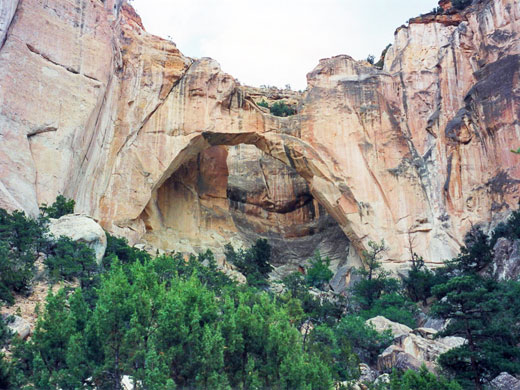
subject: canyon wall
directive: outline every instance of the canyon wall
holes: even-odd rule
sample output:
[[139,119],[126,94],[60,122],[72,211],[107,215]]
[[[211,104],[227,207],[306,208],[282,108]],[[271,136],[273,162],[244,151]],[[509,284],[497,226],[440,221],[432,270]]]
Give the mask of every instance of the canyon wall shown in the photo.
[[[385,240],[389,248],[384,257],[388,268],[405,267],[411,247],[433,266],[454,255],[470,225],[482,223],[489,227],[519,203],[520,157],[509,150],[520,146],[518,115],[520,2],[516,0],[479,0],[463,11],[418,17],[396,31],[395,40],[380,69],[344,55],[322,60],[309,75],[306,92],[276,97],[258,89],[241,86],[212,59],[190,59],[179,52],[174,43],[148,34],[132,7],[120,1],[82,0],[20,0],[0,3],[0,207],[36,214],[40,203],[51,202],[60,193],[77,200],[77,210],[92,215],[109,231],[164,250],[195,251],[210,247],[221,251],[224,242],[247,245],[262,236],[275,244],[275,264],[295,268],[318,247],[335,260],[334,268],[360,264],[359,255],[370,240]],[[285,118],[274,117],[256,104],[263,98],[287,98],[298,107],[298,114]]]

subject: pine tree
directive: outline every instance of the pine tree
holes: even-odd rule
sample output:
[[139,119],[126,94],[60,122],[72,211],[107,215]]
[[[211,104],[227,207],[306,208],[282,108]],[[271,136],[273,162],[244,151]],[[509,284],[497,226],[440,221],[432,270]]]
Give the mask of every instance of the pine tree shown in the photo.
[[[433,309],[433,314],[452,320],[442,334],[460,336],[466,338],[466,343],[441,355],[439,361],[442,366],[454,373],[461,383],[472,383],[476,390],[482,389],[485,382],[494,378],[502,371],[507,371],[514,374],[520,372],[520,350],[517,344],[517,337],[518,321],[507,318],[505,314],[509,310],[503,305],[508,303],[506,291],[494,280],[477,275],[454,276],[445,283],[435,287],[434,292],[438,299]],[[518,311],[518,303],[509,301],[515,308],[508,309]]]

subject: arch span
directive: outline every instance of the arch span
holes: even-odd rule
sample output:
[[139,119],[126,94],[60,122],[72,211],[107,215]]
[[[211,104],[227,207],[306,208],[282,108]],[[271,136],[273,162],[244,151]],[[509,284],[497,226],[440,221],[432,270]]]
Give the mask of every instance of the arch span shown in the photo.
[[365,249],[363,242],[364,237],[354,230],[348,217],[353,215],[359,218],[359,207],[349,188],[334,175],[331,168],[324,161],[313,147],[300,139],[289,135],[274,133],[264,133],[260,134],[255,132],[239,133],[203,132],[194,136],[176,156],[152,188],[150,198],[182,166],[206,150],[214,146],[233,146],[241,144],[253,145],[269,156],[292,168],[306,181],[313,197],[324,207],[327,212],[339,225],[358,253]]

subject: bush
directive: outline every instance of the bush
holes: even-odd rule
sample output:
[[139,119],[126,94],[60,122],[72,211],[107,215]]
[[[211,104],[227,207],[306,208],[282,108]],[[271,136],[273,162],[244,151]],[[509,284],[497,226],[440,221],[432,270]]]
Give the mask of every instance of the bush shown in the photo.
[[[319,355],[305,350],[298,330],[292,326],[284,306],[268,294],[243,286],[225,289],[218,295],[199,280],[196,274],[180,276],[176,274],[166,282],[156,268],[155,261],[122,266],[116,260],[99,285],[97,301],[92,309],[87,306],[80,289],[70,295],[64,290],[49,294],[44,312],[40,315],[32,338],[25,346],[27,364],[23,365],[23,379],[38,389],[77,389],[82,388],[119,389],[123,374],[129,375],[148,389],[170,389],[177,388],[226,390],[232,388],[329,390],[332,386],[331,371]],[[19,351],[12,359],[18,365],[22,355]]]
[[262,99],[262,101],[258,102],[257,105],[261,107],[268,108],[269,108],[269,105],[267,101],[264,100],[266,99]]
[[423,365],[419,371],[408,370],[404,372],[393,371],[389,387],[389,390],[463,390],[457,382],[448,380],[442,376],[438,377],[432,373]]
[[281,102],[275,102],[270,108],[270,113],[275,116],[284,117],[291,116],[296,114],[296,110],[287,105],[284,101],[279,101]]
[[407,299],[403,296],[397,293],[383,294],[379,299],[375,301],[371,309],[361,313],[362,316],[367,319],[378,316],[382,316],[392,321],[409,326],[411,328],[415,328],[417,325],[416,317],[418,313],[418,310],[415,304]]
[[105,269],[109,269],[112,263],[117,258],[121,264],[131,264],[138,261],[142,263],[151,259],[151,256],[146,252],[133,247],[129,246],[126,238],[118,238],[106,232],[107,240],[107,246],[104,257],[102,261],[103,266]]
[[378,62],[374,64],[374,66],[380,69],[382,69],[384,65],[384,61],[387,53],[389,49],[392,45],[390,44],[388,44],[382,52],[380,58]]
[[271,252],[271,248],[266,239],[259,239],[251,248],[245,251],[241,249],[235,251],[231,244],[226,244],[225,251],[226,259],[237,267],[240,272],[246,276],[248,284],[251,286],[260,287],[268,287],[267,277],[273,268],[270,264]]
[[356,316],[347,316],[342,318],[337,325],[335,332],[338,338],[344,344],[349,343],[352,347],[354,352],[364,361],[373,364],[377,361],[377,357],[393,342],[393,336],[389,330],[379,334],[371,324],[367,325],[362,317]]
[[72,199],[67,199],[62,195],[58,195],[55,202],[51,206],[47,206],[44,202],[40,207],[41,214],[45,217],[57,219],[65,215],[74,213],[75,201]]

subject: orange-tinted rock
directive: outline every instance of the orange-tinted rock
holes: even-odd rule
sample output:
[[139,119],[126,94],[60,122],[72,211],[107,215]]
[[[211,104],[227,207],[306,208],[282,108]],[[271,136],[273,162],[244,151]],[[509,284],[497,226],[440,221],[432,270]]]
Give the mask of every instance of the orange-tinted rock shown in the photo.
[[87,213],[100,220],[105,228],[134,242],[146,238],[160,247],[196,249],[232,241],[246,243],[258,236],[276,235],[277,239],[303,238],[311,245],[317,228],[323,235],[335,226],[319,229],[320,217],[332,218],[359,253],[370,240],[387,240],[387,264],[392,267],[402,266],[409,256],[408,243],[432,265],[454,255],[470,225],[499,219],[519,201],[520,157],[508,151],[519,146],[518,108],[520,8],[513,0],[482,1],[460,13],[423,17],[398,30],[382,71],[344,55],[322,60],[309,75],[306,93],[276,96],[299,104],[298,116],[275,118],[257,106],[263,92],[241,86],[212,59],[193,60],[180,54],[174,43],[148,34],[132,8],[114,1],[82,1],[80,8],[63,0],[23,0],[13,12],[12,4],[0,6],[0,39],[6,38],[0,53],[0,207],[37,212],[38,203],[51,202],[59,192],[77,200],[77,211]]

